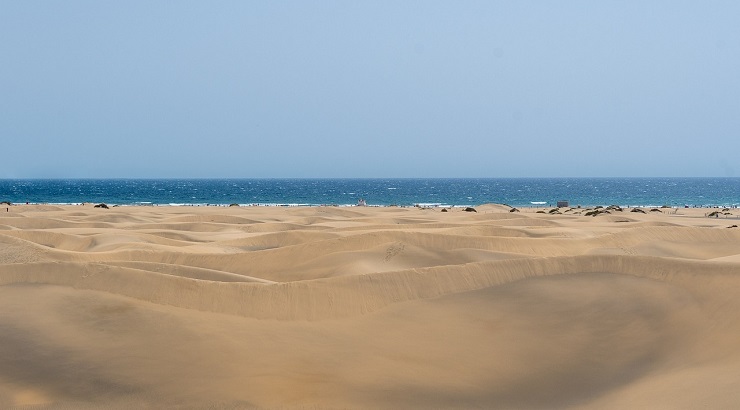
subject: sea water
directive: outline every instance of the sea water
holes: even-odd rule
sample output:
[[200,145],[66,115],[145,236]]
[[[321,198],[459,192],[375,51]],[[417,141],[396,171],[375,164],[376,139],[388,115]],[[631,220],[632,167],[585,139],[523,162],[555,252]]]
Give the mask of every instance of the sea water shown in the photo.
[[26,180],[10,179],[0,180],[0,200],[21,203],[76,204],[86,202],[104,203],[115,205],[227,205],[231,204],[300,206],[305,205],[356,205],[361,198],[369,205],[386,206],[472,206],[487,203],[502,203],[517,207],[536,206],[554,206],[557,201],[566,200],[573,206],[590,206],[594,205],[700,207],[723,206],[740,207],[740,178],[472,178],[468,179],[40,179]]

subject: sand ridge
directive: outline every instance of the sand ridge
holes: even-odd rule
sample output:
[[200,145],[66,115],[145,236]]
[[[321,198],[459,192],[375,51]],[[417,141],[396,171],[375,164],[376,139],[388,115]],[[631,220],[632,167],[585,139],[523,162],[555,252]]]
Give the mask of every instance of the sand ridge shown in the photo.
[[296,207],[119,207],[105,210],[84,206],[18,205],[0,217],[0,407],[67,408],[131,407],[224,408],[655,408],[735,407],[740,405],[740,351],[740,230],[737,215],[709,219],[703,209],[678,209],[647,213],[617,212],[596,216],[538,213],[539,208],[510,212],[506,205],[483,205],[474,213],[459,209]]

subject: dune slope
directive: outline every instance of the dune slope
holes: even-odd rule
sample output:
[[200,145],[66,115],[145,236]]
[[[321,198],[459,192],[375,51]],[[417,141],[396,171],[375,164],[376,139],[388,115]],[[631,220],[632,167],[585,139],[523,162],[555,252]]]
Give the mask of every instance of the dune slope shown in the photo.
[[531,210],[510,214],[506,207],[489,205],[475,214],[412,208],[307,208],[127,207],[108,210],[80,207],[15,206],[0,218],[0,405],[4,408],[506,408],[730,408],[740,406],[740,260],[740,229],[726,228],[737,220],[703,218],[701,210],[682,210],[674,214],[638,214],[594,216],[541,214]]

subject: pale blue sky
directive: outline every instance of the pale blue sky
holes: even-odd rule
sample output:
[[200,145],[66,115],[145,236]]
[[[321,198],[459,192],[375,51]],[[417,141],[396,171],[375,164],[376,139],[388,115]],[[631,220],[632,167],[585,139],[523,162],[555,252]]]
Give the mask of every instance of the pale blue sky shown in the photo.
[[503,177],[532,176],[740,176],[740,2],[736,1],[238,1],[0,1],[0,126],[1,178],[72,177]]

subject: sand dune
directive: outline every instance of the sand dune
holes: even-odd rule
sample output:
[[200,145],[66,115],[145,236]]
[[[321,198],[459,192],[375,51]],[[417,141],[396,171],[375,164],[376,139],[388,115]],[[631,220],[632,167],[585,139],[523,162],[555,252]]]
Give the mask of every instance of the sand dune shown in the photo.
[[484,205],[475,213],[412,208],[158,207],[122,207],[108,210],[79,206],[20,206],[0,216],[0,408],[503,408],[734,408],[740,405],[740,229],[726,229],[735,220],[705,218],[703,210],[685,209],[675,213],[616,213],[595,217],[541,214],[532,208],[510,213],[508,206]]

